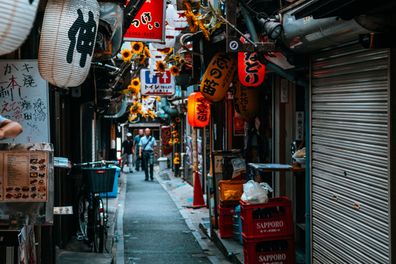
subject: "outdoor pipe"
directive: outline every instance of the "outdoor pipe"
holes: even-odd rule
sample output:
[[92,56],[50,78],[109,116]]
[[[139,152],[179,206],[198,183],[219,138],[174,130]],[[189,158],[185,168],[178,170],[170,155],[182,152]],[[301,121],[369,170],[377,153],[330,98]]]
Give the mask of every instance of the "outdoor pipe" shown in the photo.
[[112,119],[118,118],[124,115],[128,107],[128,101],[125,96],[122,100],[121,107],[119,112],[113,115],[104,115],[104,118],[109,118],[107,119],[114,118]]
[[172,117],[175,116],[177,116],[179,113],[177,109],[174,109],[170,107],[170,104],[167,98],[161,98],[161,109],[167,114]]
[[[290,81],[295,83],[300,86],[304,87],[308,87],[308,83],[305,81],[300,79],[294,74],[292,74],[286,71],[280,67],[268,61],[261,53],[258,58],[263,64],[265,64],[267,69],[274,72],[280,76]],[[250,34],[250,38],[255,42],[259,42],[259,39],[252,20],[247,9],[242,4],[241,7],[241,13],[245,21],[248,30]]]

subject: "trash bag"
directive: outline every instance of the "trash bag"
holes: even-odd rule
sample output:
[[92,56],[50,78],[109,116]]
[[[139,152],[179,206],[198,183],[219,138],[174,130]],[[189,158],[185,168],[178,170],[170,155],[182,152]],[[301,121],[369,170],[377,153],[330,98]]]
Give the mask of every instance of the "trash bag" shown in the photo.
[[266,203],[268,200],[268,192],[273,192],[273,189],[266,183],[259,183],[252,180],[249,181],[243,185],[243,189],[244,191],[241,198],[244,202],[252,203],[253,204]]

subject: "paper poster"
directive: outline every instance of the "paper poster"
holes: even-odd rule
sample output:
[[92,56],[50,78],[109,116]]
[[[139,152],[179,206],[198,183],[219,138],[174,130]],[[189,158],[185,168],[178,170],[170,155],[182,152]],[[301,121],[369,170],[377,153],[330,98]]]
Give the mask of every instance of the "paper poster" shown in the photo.
[[37,60],[0,60],[0,114],[4,117],[17,122],[21,124],[23,128],[23,132],[17,137],[13,139],[2,140],[2,143],[46,143],[50,141],[49,132],[49,115],[48,92],[48,83],[42,79],[39,73],[38,68]]
[[2,197],[0,201],[13,202],[46,202],[48,199],[48,154],[45,152],[11,152],[1,153],[0,151],[0,166],[3,172],[0,178],[2,184],[0,192],[2,192]]

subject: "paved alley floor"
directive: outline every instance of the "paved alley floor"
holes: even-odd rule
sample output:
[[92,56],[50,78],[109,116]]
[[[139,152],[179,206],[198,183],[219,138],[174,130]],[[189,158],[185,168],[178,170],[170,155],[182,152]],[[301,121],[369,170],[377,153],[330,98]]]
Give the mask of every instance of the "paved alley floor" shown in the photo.
[[124,258],[126,264],[138,263],[167,263],[165,264],[178,263],[186,264],[193,263],[210,263],[206,256],[188,227],[176,206],[168,194],[157,181],[151,182],[144,181],[144,172],[136,172],[132,174],[127,174],[127,187],[126,192],[123,225],[124,241]]

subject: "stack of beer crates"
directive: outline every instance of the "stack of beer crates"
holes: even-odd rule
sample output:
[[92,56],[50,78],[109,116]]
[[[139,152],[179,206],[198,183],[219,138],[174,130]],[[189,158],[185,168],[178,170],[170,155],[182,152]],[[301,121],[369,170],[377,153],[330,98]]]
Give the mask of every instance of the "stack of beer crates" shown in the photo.
[[244,256],[245,264],[253,264],[260,263],[273,264],[277,263],[288,264],[295,264],[294,232],[291,202],[287,197],[271,198],[267,203],[261,204],[250,204],[243,201],[240,202],[241,206],[242,232],[243,238]]
[[218,220],[219,234],[221,238],[232,238],[234,234],[233,218],[235,210],[235,208],[239,203],[240,198],[243,192],[243,184],[246,182],[243,180],[220,180],[218,185],[219,187],[219,194],[218,216]]

